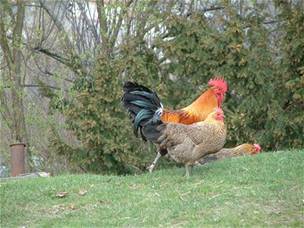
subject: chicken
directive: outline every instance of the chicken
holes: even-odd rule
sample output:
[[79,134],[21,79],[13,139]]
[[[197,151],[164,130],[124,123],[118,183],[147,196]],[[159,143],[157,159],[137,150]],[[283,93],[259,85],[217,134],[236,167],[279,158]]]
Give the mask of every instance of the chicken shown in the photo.
[[161,120],[164,122],[172,122],[177,123],[190,124],[202,121],[206,119],[207,115],[213,111],[217,107],[221,107],[226,91],[227,93],[228,87],[227,83],[224,79],[216,78],[209,80],[208,85],[210,88],[200,95],[193,103],[186,107],[178,110],[170,110],[164,109],[156,93],[152,91],[146,87],[129,81],[124,84],[124,92],[122,100],[124,105],[128,110],[132,114],[136,114],[142,109],[147,107],[151,109],[150,111],[161,111]]
[[[123,104],[130,114],[134,127],[134,131],[137,136],[138,130],[140,127],[138,119],[143,119],[140,124],[144,125],[150,115],[156,113],[160,116],[162,122],[167,123],[174,123],[191,124],[205,120],[208,114],[212,112],[217,107],[221,107],[226,91],[227,93],[228,87],[226,81],[220,78],[215,78],[208,81],[209,88],[196,99],[193,103],[186,107],[179,110],[170,110],[164,109],[157,94],[146,87],[132,82],[126,82],[124,85],[124,93],[122,99]],[[152,171],[160,157],[166,155],[167,151],[166,149],[158,150],[156,158],[149,168],[150,173]],[[141,134],[142,137],[145,141],[145,137]]]
[[207,155],[200,160],[198,164],[205,164],[214,161],[221,160],[227,158],[239,156],[248,155],[254,155],[260,153],[261,149],[261,146],[258,144],[242,144],[233,148],[224,148],[217,152],[213,154]]
[[144,137],[150,141],[159,145],[160,149],[166,149],[170,157],[177,162],[185,165],[186,171],[186,176],[190,176],[189,167],[193,166],[196,162],[204,156],[220,150],[224,145],[226,138],[226,127],[224,123],[224,115],[221,108],[216,108],[216,110],[210,113],[204,121],[199,122],[189,125],[177,123],[165,123],[160,119],[160,115],[155,115],[141,127],[141,131]]
[[172,111],[168,110],[163,110],[162,117],[161,115],[161,120],[164,122],[190,124],[198,122],[205,120],[209,113],[210,113],[217,107],[221,107],[226,92],[228,88],[226,81],[222,79],[217,78],[215,79],[211,79],[208,83],[209,88],[196,99],[193,103],[186,107],[179,110]]

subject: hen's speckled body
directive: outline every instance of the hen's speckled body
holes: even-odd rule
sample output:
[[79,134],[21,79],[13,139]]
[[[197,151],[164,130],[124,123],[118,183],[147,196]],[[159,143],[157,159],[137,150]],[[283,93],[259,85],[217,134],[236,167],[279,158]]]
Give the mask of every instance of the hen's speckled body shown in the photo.
[[167,124],[160,137],[158,140],[160,144],[160,148],[166,148],[168,151],[168,153],[176,162],[185,164],[186,165],[193,165],[197,161],[204,156],[208,154],[214,153],[222,149],[225,143],[226,137],[226,128],[223,121],[215,120],[212,115],[215,113],[211,113],[205,121],[197,123],[190,125],[176,124],[172,123]]

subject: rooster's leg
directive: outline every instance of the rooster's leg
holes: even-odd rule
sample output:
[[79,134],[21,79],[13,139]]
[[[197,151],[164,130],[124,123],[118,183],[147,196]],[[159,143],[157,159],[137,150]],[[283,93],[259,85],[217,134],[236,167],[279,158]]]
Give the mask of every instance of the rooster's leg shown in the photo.
[[161,156],[161,154],[162,153],[158,152],[156,157],[152,163],[148,168],[149,172],[151,173],[153,170],[158,161]]

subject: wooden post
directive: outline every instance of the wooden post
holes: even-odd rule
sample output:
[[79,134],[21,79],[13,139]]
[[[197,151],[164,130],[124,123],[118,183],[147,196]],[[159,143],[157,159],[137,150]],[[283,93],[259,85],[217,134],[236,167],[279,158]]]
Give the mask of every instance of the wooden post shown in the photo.
[[11,153],[11,176],[17,176],[21,174],[25,173],[25,149],[26,145],[23,143],[15,143],[17,144],[12,144],[10,145]]

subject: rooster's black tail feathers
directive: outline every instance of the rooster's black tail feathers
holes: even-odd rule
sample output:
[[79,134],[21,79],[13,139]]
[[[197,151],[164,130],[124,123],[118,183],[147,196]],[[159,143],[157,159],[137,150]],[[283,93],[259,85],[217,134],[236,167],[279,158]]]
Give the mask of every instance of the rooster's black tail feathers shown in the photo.
[[[150,141],[150,131],[146,130],[143,134],[142,128],[148,124],[153,124],[150,126],[158,125],[162,123],[160,119],[162,112],[162,105],[158,96],[155,92],[144,86],[129,81],[124,84],[123,88],[124,92],[122,99],[123,106],[127,109],[130,115],[133,124],[134,132],[137,137],[138,133],[138,130],[140,130],[141,135],[144,140],[149,139]],[[157,131],[151,129],[151,139],[157,137]]]

